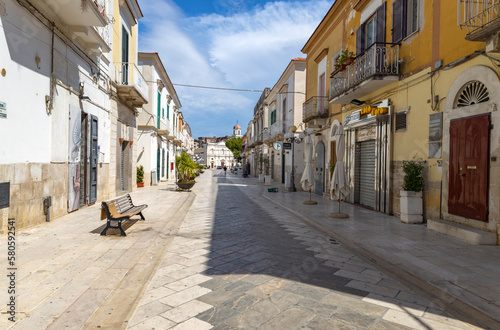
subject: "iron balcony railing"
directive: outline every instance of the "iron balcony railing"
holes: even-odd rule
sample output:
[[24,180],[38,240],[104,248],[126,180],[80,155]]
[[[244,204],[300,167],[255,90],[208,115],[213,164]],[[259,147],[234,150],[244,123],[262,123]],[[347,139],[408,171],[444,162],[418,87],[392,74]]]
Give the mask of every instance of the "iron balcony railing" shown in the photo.
[[144,98],[148,99],[148,94],[149,88],[147,83],[140,71],[134,63],[126,62],[115,63],[115,82],[119,84],[119,85],[128,86],[132,85],[141,93]]
[[500,18],[500,0],[494,0],[487,1],[481,0],[458,0],[458,24],[461,28],[465,27],[468,33],[471,34],[491,24]]
[[375,76],[395,76],[399,75],[399,45],[380,43],[375,43],[355,59],[354,63],[347,66],[345,70],[341,71],[336,71],[332,74],[330,84],[330,100],[342,94],[366,80]]
[[326,96],[322,97],[317,95],[316,97],[312,97],[306,101],[303,105],[303,121],[306,122],[316,118],[324,118],[328,117],[328,101]]

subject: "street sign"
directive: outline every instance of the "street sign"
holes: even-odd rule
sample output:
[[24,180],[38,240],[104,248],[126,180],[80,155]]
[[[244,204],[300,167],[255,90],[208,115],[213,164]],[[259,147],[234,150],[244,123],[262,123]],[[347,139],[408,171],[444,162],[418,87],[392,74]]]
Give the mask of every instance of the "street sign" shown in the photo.
[[292,144],[290,143],[283,143],[283,149],[290,149],[292,148]]

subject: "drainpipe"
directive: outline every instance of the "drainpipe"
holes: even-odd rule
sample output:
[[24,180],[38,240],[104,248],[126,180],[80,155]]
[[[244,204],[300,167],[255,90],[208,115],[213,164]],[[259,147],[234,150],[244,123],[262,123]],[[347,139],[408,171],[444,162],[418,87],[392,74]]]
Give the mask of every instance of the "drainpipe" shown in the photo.
[[51,41],[51,58],[50,79],[50,84],[49,99],[46,105],[47,107],[47,113],[50,115],[53,109],[54,87],[55,89],[54,72],[54,50],[55,28],[55,24],[56,23],[52,22],[51,27],[51,34],[52,32]]

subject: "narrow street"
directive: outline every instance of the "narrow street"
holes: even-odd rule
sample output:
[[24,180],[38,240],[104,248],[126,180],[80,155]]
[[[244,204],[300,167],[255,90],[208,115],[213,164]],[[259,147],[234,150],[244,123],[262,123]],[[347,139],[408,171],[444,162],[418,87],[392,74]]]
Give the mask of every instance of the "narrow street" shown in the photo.
[[176,326],[180,329],[232,329],[240,328],[279,329],[464,329],[473,328],[444,313],[431,303],[417,295],[383,273],[378,271],[345,249],[337,242],[326,238],[301,222],[298,218],[260,196],[263,187],[255,184],[255,180],[242,178],[228,173],[226,178],[220,170],[210,170],[199,178],[194,190],[196,198],[177,234],[171,243],[128,325],[130,329],[164,329]]
[[[16,289],[18,293],[15,324],[8,320],[7,305],[1,311],[0,328],[9,329],[209,329],[440,329],[470,329],[475,328],[448,315],[431,303],[354,255],[335,240],[324,236],[302,222],[300,217],[262,195],[266,188],[253,177],[247,179],[228,173],[226,178],[221,170],[208,170],[200,176],[191,192],[176,191],[173,182],[164,182],[157,186],[140,189],[130,195],[136,204],[146,203],[145,221],[131,221],[124,225],[127,237],[119,236],[118,230],[110,230],[107,237],[98,235],[106,225],[99,220],[100,208],[97,204],[46,223],[17,233],[18,261]],[[5,276],[0,279],[0,286],[7,288],[9,279]],[[6,238],[1,238],[1,246],[7,246]],[[5,289],[1,295],[4,302],[7,298]]]

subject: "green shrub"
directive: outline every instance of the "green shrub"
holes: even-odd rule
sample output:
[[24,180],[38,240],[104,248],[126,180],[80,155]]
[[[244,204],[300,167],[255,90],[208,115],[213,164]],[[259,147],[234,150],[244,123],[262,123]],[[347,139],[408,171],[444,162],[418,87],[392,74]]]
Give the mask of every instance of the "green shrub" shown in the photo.
[[404,178],[402,190],[409,191],[419,192],[423,191],[425,185],[423,176],[422,175],[423,170],[425,161],[415,161],[403,161],[403,166]]
[[137,167],[137,183],[139,183],[143,182],[144,174],[144,169],[142,165],[141,165]]

